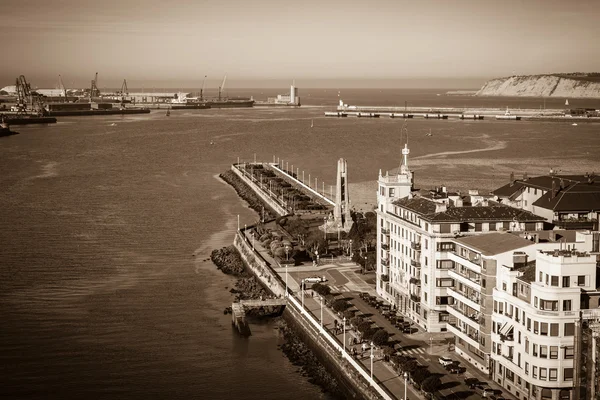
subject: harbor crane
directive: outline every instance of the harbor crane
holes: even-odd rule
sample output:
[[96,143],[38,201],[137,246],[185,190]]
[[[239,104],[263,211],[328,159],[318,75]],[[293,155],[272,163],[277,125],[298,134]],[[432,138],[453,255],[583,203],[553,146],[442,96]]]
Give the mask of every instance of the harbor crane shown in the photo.
[[15,107],[18,115],[22,115],[27,114],[28,110],[28,105],[31,106],[30,110],[35,112],[39,114],[43,114],[44,110],[42,102],[38,93],[31,91],[31,87],[24,76],[25,75],[20,75],[16,80],[17,102]]
[[90,102],[91,102],[93,98],[97,98],[100,97],[100,92],[97,85],[98,81],[98,72],[96,72],[95,75],[95,79],[91,81],[90,98]]
[[224,89],[226,81],[227,75],[225,75],[221,85],[219,88],[218,93],[218,100],[221,101],[222,97],[222,93]]
[[207,77],[207,75],[205,75],[202,86],[200,93],[200,100],[203,101],[203,94],[205,86],[205,82]]
[[58,79],[59,77],[59,89],[63,90],[62,91],[62,95],[64,96],[65,100],[65,102],[68,101],[67,98],[67,92],[62,79],[61,75],[59,73]]

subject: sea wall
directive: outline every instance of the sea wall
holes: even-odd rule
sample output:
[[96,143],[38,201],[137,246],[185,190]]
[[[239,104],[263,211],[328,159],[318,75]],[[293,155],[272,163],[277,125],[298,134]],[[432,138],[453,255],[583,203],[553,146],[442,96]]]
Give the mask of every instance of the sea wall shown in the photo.
[[[255,190],[247,184],[247,180],[245,180],[236,173],[232,167],[232,170],[226,171],[218,176],[234,188],[239,197],[246,201],[249,207],[255,211],[266,220],[273,219],[280,215],[275,211],[259,197]],[[263,213],[263,208],[264,210],[264,216]]]
[[589,81],[582,79],[575,79],[563,77],[555,75],[528,75],[526,76],[515,76],[493,79],[486,82],[483,86],[476,94],[476,96],[501,96],[524,97],[552,97],[569,99],[570,98],[600,98],[600,82]]
[[233,165],[231,169],[240,180],[246,184],[249,189],[253,191],[261,200],[279,216],[287,215],[289,213],[286,208],[279,204],[279,202],[268,195],[261,190],[255,190],[256,185],[241,171],[234,165]]

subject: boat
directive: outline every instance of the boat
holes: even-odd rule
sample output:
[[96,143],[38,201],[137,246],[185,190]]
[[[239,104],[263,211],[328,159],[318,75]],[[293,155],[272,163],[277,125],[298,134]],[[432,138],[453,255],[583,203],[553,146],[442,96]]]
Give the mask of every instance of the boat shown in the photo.
[[166,116],[169,117],[170,115],[170,109],[167,109]]
[[572,123],[572,126],[576,126],[579,124],[576,123]]
[[311,128],[315,127],[314,126],[314,119],[311,119]]
[[0,124],[0,137],[15,135],[20,133],[13,131],[10,130],[9,125],[5,122],[4,118]]
[[507,106],[507,109],[504,115],[497,115],[494,117],[498,120],[521,120],[521,118],[522,117],[511,114]]
[[431,137],[432,136],[431,129],[431,127],[429,133],[428,133],[425,135]]
[[565,105],[565,106],[569,106],[568,98],[567,100],[566,98]]
[[212,108],[244,108],[253,107],[255,102],[252,98],[240,97],[229,98],[223,96],[223,92],[225,85],[227,76],[225,75],[221,85],[218,90],[218,98],[206,101],[206,104]]

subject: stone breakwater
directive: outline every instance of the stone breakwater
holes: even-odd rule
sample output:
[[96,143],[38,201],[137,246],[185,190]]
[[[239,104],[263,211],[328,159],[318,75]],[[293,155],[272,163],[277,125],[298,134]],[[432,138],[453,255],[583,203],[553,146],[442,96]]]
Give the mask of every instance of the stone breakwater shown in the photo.
[[287,325],[283,319],[278,319],[277,323],[280,334],[284,341],[279,347],[293,365],[300,367],[299,373],[304,376],[308,377],[310,382],[317,385],[322,388],[324,392],[329,394],[333,398],[338,399],[342,399],[346,398],[342,393],[337,381],[319,361],[311,350],[291,328]]
[[246,271],[244,264],[236,248],[232,245],[217,250],[213,250],[210,257],[212,261],[223,273],[237,277],[235,285],[230,291],[235,297],[234,301],[256,299],[267,297],[267,293],[257,279],[252,275]]
[[232,171],[229,170],[219,175],[220,178],[233,187],[238,195],[240,197],[248,203],[248,206],[259,214],[259,217],[263,212],[263,206],[264,208],[263,220],[268,220],[276,218],[278,214],[274,212],[271,208],[262,201],[254,191],[250,188]]

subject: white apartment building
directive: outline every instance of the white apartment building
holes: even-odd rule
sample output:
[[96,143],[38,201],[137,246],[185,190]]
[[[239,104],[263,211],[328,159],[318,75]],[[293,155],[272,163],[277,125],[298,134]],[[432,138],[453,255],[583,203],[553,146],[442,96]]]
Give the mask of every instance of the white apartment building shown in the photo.
[[527,211],[492,202],[472,191],[468,196],[462,196],[458,193],[450,193],[443,187],[424,195],[413,195],[413,174],[408,167],[409,149],[405,145],[401,169],[394,175],[378,173],[378,220],[377,291],[379,295],[397,307],[406,315],[428,331],[433,332],[446,331],[450,316],[448,308],[452,301],[450,291],[455,282],[449,271],[456,265],[449,254],[454,248],[452,241],[456,235],[468,236],[497,231],[533,231],[542,229],[545,219]]

